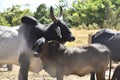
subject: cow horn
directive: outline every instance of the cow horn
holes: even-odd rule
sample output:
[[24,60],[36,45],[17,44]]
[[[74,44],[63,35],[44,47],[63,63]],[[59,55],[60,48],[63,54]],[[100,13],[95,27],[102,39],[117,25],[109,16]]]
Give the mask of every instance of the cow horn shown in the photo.
[[53,8],[51,5],[50,10],[50,16],[53,21],[53,22],[57,23],[57,20],[55,16],[54,17]]
[[60,8],[60,16],[59,16],[62,20],[63,18],[63,11],[61,5]]

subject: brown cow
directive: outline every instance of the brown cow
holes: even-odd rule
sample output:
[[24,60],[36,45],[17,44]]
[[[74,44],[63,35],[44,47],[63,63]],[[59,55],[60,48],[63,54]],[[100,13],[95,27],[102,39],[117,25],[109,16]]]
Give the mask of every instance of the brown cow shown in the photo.
[[120,63],[115,69],[111,80],[120,80]]
[[110,57],[110,53],[109,49],[105,46],[100,44],[91,44],[86,46],[78,47],[67,47],[62,44],[61,44],[57,41],[52,41],[46,42],[44,38],[39,38],[41,39],[37,40],[32,49],[35,51],[35,56],[38,55],[39,55],[43,63],[43,67],[45,70],[47,72],[53,77],[57,76],[57,80],[63,80],[63,76],[65,75],[74,74],[79,76],[83,76],[88,73],[92,72],[92,71],[96,73],[97,79],[98,80],[105,80],[105,73],[107,66],[109,62]]

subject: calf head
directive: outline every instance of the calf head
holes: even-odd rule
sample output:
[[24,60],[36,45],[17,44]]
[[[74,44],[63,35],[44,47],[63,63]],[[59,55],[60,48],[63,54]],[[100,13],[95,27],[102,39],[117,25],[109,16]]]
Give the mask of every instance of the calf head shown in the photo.
[[[59,42],[54,40],[48,41],[44,40],[46,39],[42,37],[43,38],[38,39],[35,43],[32,48],[33,51],[36,51],[34,53],[34,57],[40,57],[40,55],[48,54],[47,55],[50,57],[51,56],[55,56],[55,53],[57,55],[56,51],[60,50],[58,51],[64,51],[65,49],[64,45],[59,43]],[[50,55],[50,56],[49,56],[49,55]]]
[[32,48],[33,51],[35,51],[33,55],[35,57],[39,57],[41,52],[42,52],[44,46],[46,42],[44,37],[42,37],[36,41]]

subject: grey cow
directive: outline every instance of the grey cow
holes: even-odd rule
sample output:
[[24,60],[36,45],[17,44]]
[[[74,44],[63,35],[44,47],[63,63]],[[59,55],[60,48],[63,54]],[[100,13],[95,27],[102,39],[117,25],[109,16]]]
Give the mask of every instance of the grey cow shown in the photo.
[[[94,43],[100,43],[108,47],[111,51],[111,59],[114,61],[120,61],[120,32],[110,29],[105,28],[105,29],[100,30],[94,34],[92,35],[91,42]],[[93,77],[94,79],[94,73],[92,73]]]
[[109,49],[105,46],[100,44],[92,44],[84,46],[78,47],[67,47],[62,44],[61,44],[57,41],[46,41],[45,38],[40,38],[40,39],[36,41],[32,48],[35,52],[34,56],[39,56],[41,59],[43,64],[43,68],[53,77],[57,76],[57,80],[63,80],[63,76],[65,75],[74,74],[79,76],[83,76],[88,73],[92,72],[92,71],[96,73],[97,79],[98,80],[105,80],[105,72],[110,59],[110,53]]
[[29,16],[25,16],[21,18],[21,24],[19,26],[13,27],[6,27],[0,26],[0,63],[3,64],[15,64],[20,66],[19,73],[19,75],[18,80],[28,80],[28,73],[29,69],[34,72],[39,72],[42,68],[40,59],[38,58],[33,57],[33,50],[31,50],[31,48],[38,38],[45,37],[48,41],[51,40],[56,40],[60,42],[61,43],[65,43],[67,41],[74,41],[75,39],[71,32],[70,32],[69,28],[63,20],[62,17],[62,8],[60,8],[60,17],[58,18],[55,17],[53,12],[53,8],[51,6],[50,11],[50,15],[53,22],[47,25],[40,24],[34,17]]

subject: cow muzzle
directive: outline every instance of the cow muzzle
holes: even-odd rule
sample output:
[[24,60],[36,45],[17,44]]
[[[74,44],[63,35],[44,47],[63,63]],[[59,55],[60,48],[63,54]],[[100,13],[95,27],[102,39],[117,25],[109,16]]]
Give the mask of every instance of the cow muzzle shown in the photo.
[[71,41],[74,41],[75,39],[74,35],[72,38],[71,36]]
[[72,36],[67,40],[70,42],[74,41],[76,39],[74,38],[76,37]]

